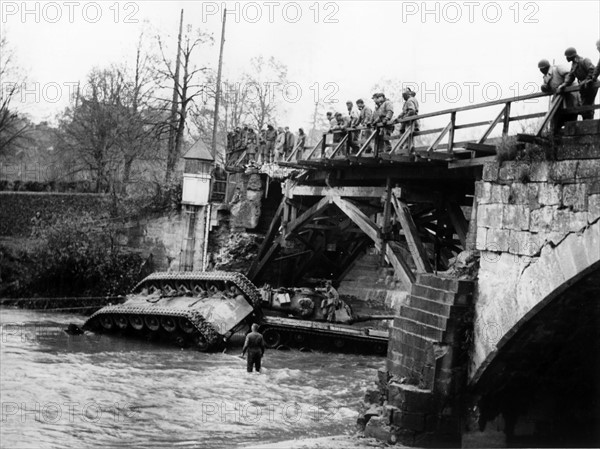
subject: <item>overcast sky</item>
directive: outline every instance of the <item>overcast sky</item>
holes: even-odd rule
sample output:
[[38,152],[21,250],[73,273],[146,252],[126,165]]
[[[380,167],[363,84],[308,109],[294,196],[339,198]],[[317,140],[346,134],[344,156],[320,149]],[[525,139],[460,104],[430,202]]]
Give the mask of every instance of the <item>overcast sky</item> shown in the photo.
[[[416,84],[423,113],[471,103],[531,93],[537,90],[541,77],[536,64],[542,57],[565,65],[564,50],[571,45],[596,64],[599,56],[594,44],[600,37],[600,1],[474,2],[430,2],[370,1],[304,2],[226,2],[228,11],[224,71],[226,77],[233,79],[243,71],[252,56],[273,56],[289,67],[288,79],[302,94],[287,104],[279,124],[308,127],[316,98],[339,101],[328,105],[330,109],[343,109],[346,100],[362,97],[370,101],[373,86],[383,79]],[[132,65],[137,39],[144,28],[147,34],[160,33],[171,45],[175,42],[180,8],[185,10],[184,23],[214,33],[215,44],[202,50],[198,64],[217,65],[222,2],[160,1],[136,2],[24,2],[2,1],[2,32],[16,50],[18,63],[27,72],[30,90],[39,94],[30,93],[22,106],[35,120],[51,119],[68,104],[68,86],[83,80],[92,67],[125,62]],[[56,94],[56,85],[62,86],[62,93]]]

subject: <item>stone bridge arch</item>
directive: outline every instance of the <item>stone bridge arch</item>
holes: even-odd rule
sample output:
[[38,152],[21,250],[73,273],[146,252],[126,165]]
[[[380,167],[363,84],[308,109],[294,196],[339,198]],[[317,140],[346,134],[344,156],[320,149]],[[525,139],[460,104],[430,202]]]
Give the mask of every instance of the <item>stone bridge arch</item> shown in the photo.
[[471,362],[469,380],[472,385],[478,382],[485,371],[515,334],[527,324],[533,317],[580,280],[589,274],[600,270],[600,219],[578,232],[569,233],[557,242],[550,241],[543,245],[538,257],[521,257],[506,253],[497,254],[487,253],[482,254],[477,291],[474,330],[474,350]]
[[493,257],[489,254],[482,256],[474,324],[474,350],[469,374],[470,392],[472,396],[470,430],[480,430],[463,436],[463,444],[472,436],[474,445],[488,445],[489,437],[503,445],[595,445],[600,439],[597,423],[600,418],[600,219],[577,232],[568,233],[558,241],[545,243],[537,256],[528,260],[505,253]]

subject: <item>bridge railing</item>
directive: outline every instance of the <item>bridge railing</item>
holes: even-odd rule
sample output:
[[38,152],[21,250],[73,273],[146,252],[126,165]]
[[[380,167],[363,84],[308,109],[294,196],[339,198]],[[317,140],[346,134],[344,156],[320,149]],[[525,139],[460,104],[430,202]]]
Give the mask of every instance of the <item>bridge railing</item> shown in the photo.
[[[573,108],[563,108],[565,95],[578,91],[581,86],[570,86],[559,94],[546,93],[542,92],[444,110],[395,120],[391,125],[371,127],[356,127],[338,130],[331,130],[323,134],[322,138],[308,153],[304,158],[298,158],[304,161],[322,161],[369,157],[389,159],[409,157],[412,153],[427,158],[453,159],[457,149],[461,148],[467,150],[472,155],[482,153],[488,155],[496,154],[496,146],[485,144],[498,125],[502,126],[501,137],[508,137],[512,122],[536,119],[541,119],[534,127],[531,139],[540,139],[545,129],[553,122],[559,112],[575,114],[600,108],[600,104]],[[519,115],[510,114],[515,104],[552,96],[549,108],[545,111]],[[493,119],[458,124],[459,116],[467,116],[466,111],[473,111],[500,106]],[[477,127],[485,127],[483,132],[478,137],[460,141],[455,140],[456,131]],[[421,124],[431,119],[438,121],[446,116],[446,126],[416,131],[417,119]],[[415,139],[421,136],[429,136],[433,137],[430,143],[419,147],[415,147]],[[405,131],[393,134],[396,124]],[[596,82],[593,86],[600,87],[600,82]]]

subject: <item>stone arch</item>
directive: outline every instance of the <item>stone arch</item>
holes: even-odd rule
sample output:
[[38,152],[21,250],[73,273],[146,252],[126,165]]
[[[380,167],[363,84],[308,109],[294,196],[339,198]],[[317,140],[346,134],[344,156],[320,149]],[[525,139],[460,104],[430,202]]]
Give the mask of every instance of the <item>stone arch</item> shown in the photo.
[[477,291],[474,348],[469,378],[471,386],[476,384],[501,351],[520,329],[558,297],[581,279],[600,268],[600,219],[578,232],[568,234],[556,243],[548,242],[542,247],[538,257],[528,258],[518,257],[505,253],[494,259],[486,260],[485,254],[481,261],[480,276]]

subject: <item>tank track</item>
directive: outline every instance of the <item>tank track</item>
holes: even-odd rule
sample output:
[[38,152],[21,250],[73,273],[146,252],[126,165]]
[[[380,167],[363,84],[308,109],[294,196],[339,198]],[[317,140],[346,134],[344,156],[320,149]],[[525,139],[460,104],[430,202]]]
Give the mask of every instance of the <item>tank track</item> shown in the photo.
[[[388,339],[376,336],[372,336],[367,334],[362,335],[352,334],[343,334],[313,329],[293,327],[292,325],[279,324],[266,322],[259,322],[261,332],[265,333],[269,330],[277,331],[284,338],[283,344],[290,344],[294,346],[299,346],[293,342],[293,335],[300,334],[307,338],[314,338],[323,340],[332,343],[336,340],[340,340],[346,343],[353,343],[363,345],[371,345],[379,350],[374,351],[383,356],[387,351],[388,343]],[[285,341],[285,335],[292,340]],[[366,352],[371,353],[371,351]]]
[[201,334],[210,346],[217,345],[222,339],[214,327],[209,323],[207,323],[203,316],[198,311],[181,309],[161,307],[152,308],[151,314],[147,308],[123,305],[112,305],[107,306],[96,312],[87,320],[86,325],[93,322],[96,317],[103,315],[119,314],[120,315],[129,315],[129,314],[141,316],[149,315],[156,316],[165,316],[187,318]]
[[257,307],[261,305],[261,296],[259,291],[253,283],[244,275],[240,273],[219,271],[201,272],[195,272],[156,272],[151,274],[138,283],[133,290],[135,291],[146,282],[153,281],[192,281],[196,280],[201,281],[226,281],[231,282],[239,288],[246,296],[249,299],[252,306]]

